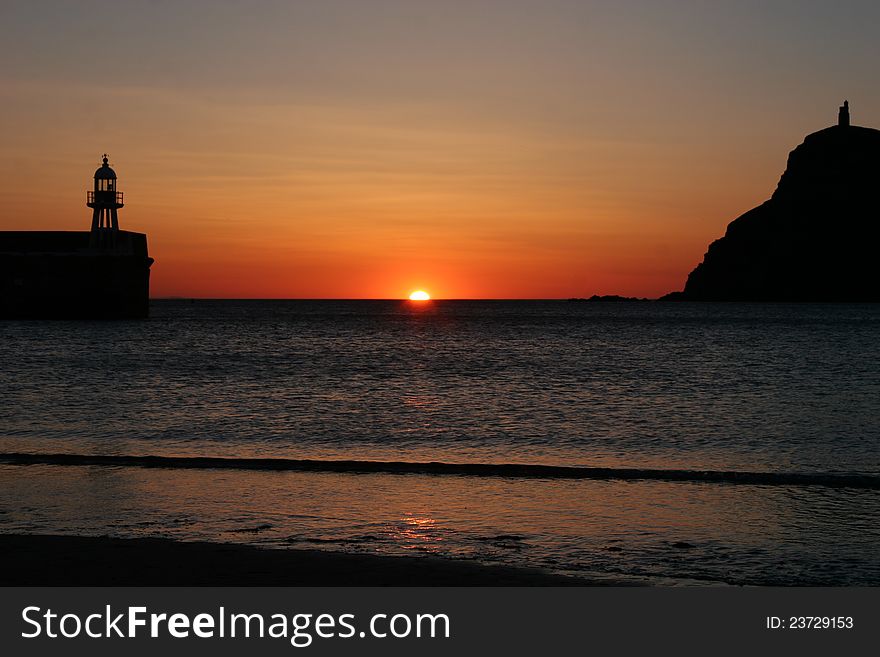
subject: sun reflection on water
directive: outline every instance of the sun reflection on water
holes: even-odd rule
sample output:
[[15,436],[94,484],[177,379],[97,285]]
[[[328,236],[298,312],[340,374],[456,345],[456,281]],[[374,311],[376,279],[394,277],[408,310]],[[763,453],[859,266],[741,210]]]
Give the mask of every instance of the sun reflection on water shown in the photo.
[[443,529],[434,518],[425,515],[405,514],[396,526],[390,527],[390,533],[397,543],[405,549],[410,550],[435,553],[440,551],[444,543]]

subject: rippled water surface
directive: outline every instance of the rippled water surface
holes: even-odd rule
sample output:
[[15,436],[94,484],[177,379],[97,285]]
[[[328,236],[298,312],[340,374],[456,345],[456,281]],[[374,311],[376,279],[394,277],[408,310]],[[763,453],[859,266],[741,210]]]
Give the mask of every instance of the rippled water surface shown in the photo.
[[[618,467],[880,474],[880,309],[875,305],[610,304],[559,302],[288,302],[155,302],[149,322],[0,322],[0,452],[162,455],[515,463]],[[518,480],[488,477],[144,470],[135,467],[0,466],[0,530],[154,535],[394,553],[410,550],[599,575],[642,575],[657,581],[880,583],[877,490],[655,482]]]

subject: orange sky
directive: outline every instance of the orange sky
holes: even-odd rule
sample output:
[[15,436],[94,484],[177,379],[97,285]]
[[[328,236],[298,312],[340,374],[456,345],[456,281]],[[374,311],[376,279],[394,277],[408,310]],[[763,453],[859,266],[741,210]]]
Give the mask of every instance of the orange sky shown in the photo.
[[[863,3],[829,28],[822,8],[809,6],[795,21],[783,11],[703,5],[683,10],[651,3],[510,2],[500,14],[497,3],[381,2],[328,2],[260,3],[246,10],[235,3],[157,3],[120,7],[105,38],[94,39],[93,17],[103,3],[59,3],[52,12],[13,1],[0,17],[0,191],[4,197],[0,230],[87,229],[91,220],[84,198],[103,151],[108,151],[126,201],[120,227],[148,233],[153,265],[152,296],[387,298],[424,288],[436,298],[554,298],[610,293],[654,297],[677,288],[731,219],[770,196],[790,151],[806,134],[835,122],[837,105],[849,96],[855,124],[878,125],[880,100],[870,63],[877,60],[876,38],[859,27],[877,9]],[[751,29],[749,50],[732,34]]]

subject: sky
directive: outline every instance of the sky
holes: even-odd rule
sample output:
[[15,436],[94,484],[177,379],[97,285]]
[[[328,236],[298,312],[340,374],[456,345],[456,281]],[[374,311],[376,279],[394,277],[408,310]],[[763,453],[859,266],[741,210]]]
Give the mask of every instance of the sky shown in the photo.
[[421,287],[437,298],[563,298],[607,294],[654,297],[682,288],[687,275],[732,219],[771,196],[790,152],[806,135],[836,122],[838,105],[849,98],[854,125],[880,126],[880,88],[875,72],[880,56],[880,3],[799,1],[380,0],[72,2],[0,2],[0,230],[87,230],[92,219],[84,198],[102,154],[108,152],[127,205],[119,212],[120,228],[147,233],[153,264],[151,296],[242,298],[400,298]]

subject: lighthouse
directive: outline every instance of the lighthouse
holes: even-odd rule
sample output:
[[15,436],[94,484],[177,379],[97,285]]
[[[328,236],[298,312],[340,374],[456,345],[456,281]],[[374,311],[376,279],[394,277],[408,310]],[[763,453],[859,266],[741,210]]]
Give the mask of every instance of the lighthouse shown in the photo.
[[102,166],[97,169],[94,175],[94,190],[87,193],[87,206],[93,209],[90,242],[91,247],[111,246],[115,244],[117,234],[119,230],[117,210],[123,207],[123,193],[117,190],[117,177],[115,171],[108,165],[108,155],[104,153]]
[[102,165],[94,173],[94,188],[87,192],[87,206],[93,210],[91,230],[13,231],[0,231],[0,319],[132,319],[148,317],[150,268],[154,261],[149,255],[146,234],[119,229],[118,210],[123,207],[123,195],[117,188],[117,177],[104,154]]
[[849,105],[847,100],[845,100],[843,105],[839,108],[838,125],[842,127],[848,127],[850,124],[850,120]]

